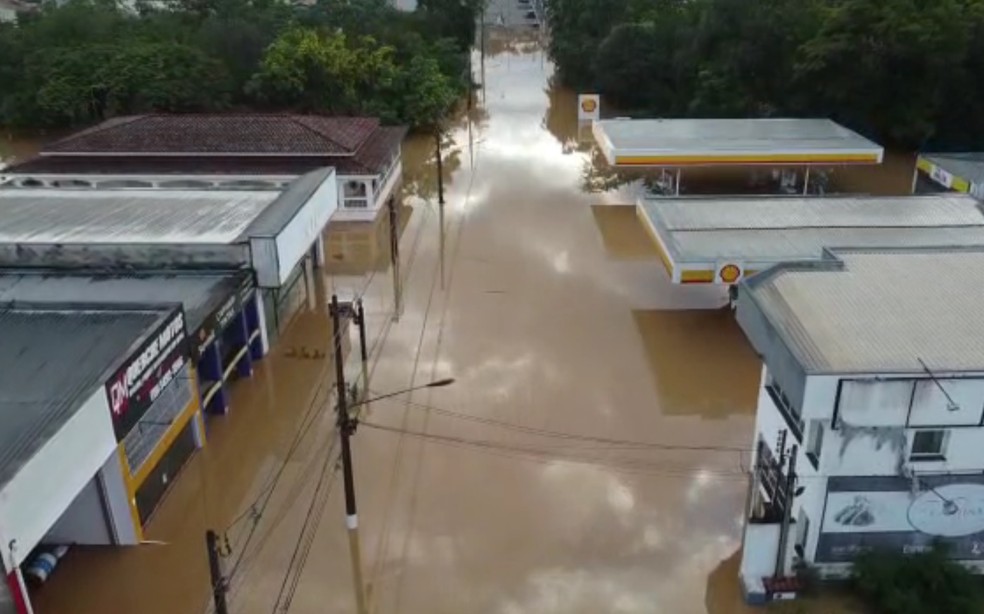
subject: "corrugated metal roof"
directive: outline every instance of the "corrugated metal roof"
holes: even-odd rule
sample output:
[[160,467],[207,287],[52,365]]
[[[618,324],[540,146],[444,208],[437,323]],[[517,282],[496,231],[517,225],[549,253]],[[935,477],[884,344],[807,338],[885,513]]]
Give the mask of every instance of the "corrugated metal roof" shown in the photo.
[[236,242],[244,230],[280,195],[279,191],[193,190],[111,190],[31,189],[3,188],[0,192],[0,243],[147,243],[151,244],[172,243],[227,244]]
[[652,153],[658,154],[700,155],[720,153],[823,152],[863,151],[881,152],[882,148],[875,143],[828,119],[798,119],[767,118],[763,119],[616,119],[602,120],[596,124],[620,155]]
[[740,291],[749,295],[809,373],[896,373],[923,372],[920,359],[936,372],[984,371],[984,283],[984,249],[835,251],[843,266],[830,262],[809,267],[781,266],[747,281]]
[[46,311],[15,309],[0,311],[0,442],[0,485],[5,484],[74,414],[91,394],[103,385],[107,370],[160,318],[160,312],[106,311]]
[[118,303],[156,305],[183,303],[187,328],[193,332],[229,296],[237,290],[243,278],[243,274],[99,275],[24,272],[0,275],[0,302],[43,303],[111,304]]
[[819,259],[824,247],[896,247],[984,245],[984,213],[979,202],[968,196],[941,194],[913,197],[759,198],[652,200],[641,201],[639,205],[677,263],[733,259],[772,262]]
[[951,174],[974,183],[984,184],[984,152],[965,152],[963,153],[942,153],[922,154],[921,157],[944,169]]

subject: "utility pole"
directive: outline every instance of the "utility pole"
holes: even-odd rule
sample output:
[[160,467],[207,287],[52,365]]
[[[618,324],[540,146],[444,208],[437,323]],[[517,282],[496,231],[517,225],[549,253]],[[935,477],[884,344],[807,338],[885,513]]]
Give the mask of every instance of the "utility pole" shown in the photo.
[[783,514],[780,529],[775,576],[777,578],[785,576],[785,564],[786,558],[785,554],[788,538],[788,532],[791,520],[792,510],[792,506],[795,499],[796,477],[796,467],[798,450],[798,446],[794,444],[791,448],[788,473],[786,477],[786,484],[784,496]]
[[350,438],[355,430],[356,422],[350,418],[348,411],[348,391],[345,381],[342,337],[341,310],[337,295],[332,294],[330,313],[332,319],[334,356],[337,392],[337,428],[340,436],[346,515],[346,524],[349,536],[356,596],[357,610],[360,614],[366,612],[363,587],[361,557],[358,538],[358,523],[350,442]]
[[438,197],[439,205],[444,205],[445,201],[444,195],[443,178],[443,166],[442,153],[441,132],[440,125],[435,128],[435,143],[436,149],[437,171]]
[[402,297],[399,246],[400,222],[395,199],[391,197],[388,202],[390,235],[390,255],[391,259],[394,293],[394,311],[393,320],[398,322],[402,309]]
[[226,579],[223,575],[221,569],[220,556],[218,548],[218,534],[213,530],[210,529],[206,531],[206,542],[208,553],[210,575],[215,611],[216,614],[228,614],[228,608],[226,599],[226,595],[228,588]]

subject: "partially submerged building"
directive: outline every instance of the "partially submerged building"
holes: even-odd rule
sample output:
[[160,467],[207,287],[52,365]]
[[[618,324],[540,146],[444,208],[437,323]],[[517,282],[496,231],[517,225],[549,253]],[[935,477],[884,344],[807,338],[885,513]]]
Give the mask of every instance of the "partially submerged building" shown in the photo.
[[307,295],[312,268],[324,260],[323,232],[338,206],[334,172],[330,167],[307,174],[283,189],[252,190],[240,189],[161,189],[155,190],[64,188],[44,189],[0,188],[0,267],[69,270],[101,270],[151,273],[177,271],[250,272],[260,290],[258,316],[264,336],[275,336]]
[[386,210],[398,205],[397,199],[402,178],[401,147],[407,128],[380,125],[379,119],[363,117],[326,117],[309,115],[248,113],[244,114],[153,114],[115,118],[45,146],[38,155],[5,170],[8,184],[20,187],[66,188],[245,189],[282,189],[299,176],[324,167],[335,168],[336,209],[329,238],[329,259],[345,262],[352,258],[350,242],[361,248],[367,240],[379,251],[388,241],[382,227],[390,220]]
[[206,440],[182,306],[136,305],[125,306],[48,303],[12,304],[0,309],[0,470],[0,560],[16,612],[31,612],[21,568],[40,544],[132,545],[142,541],[142,528],[165,493],[169,481]]
[[714,199],[640,199],[637,205],[638,217],[651,236],[665,268],[674,283],[731,285],[764,269],[783,262],[816,262],[824,259],[824,248],[851,247],[901,247],[984,246],[984,213],[979,202],[965,195],[939,194],[914,197],[830,197],[821,199],[805,197],[753,197]]
[[650,189],[650,195],[671,197],[689,193],[700,194],[701,188],[691,189],[686,185],[686,175],[697,169],[715,169],[744,168],[746,176],[738,189],[729,193],[757,192],[821,194],[826,191],[826,177],[831,169],[849,165],[877,165],[883,161],[883,147],[828,119],[747,118],[741,119],[636,119],[621,118],[595,121],[591,129],[607,163],[616,168],[657,170],[661,173]]
[[815,567],[824,577],[843,577],[857,554],[875,548],[902,553],[922,552],[940,541],[950,548],[947,555],[976,572],[984,572],[984,455],[984,315],[980,279],[984,279],[984,248],[939,247],[916,249],[831,249],[822,261],[782,264],[743,282],[736,312],[740,325],[764,361],[755,426],[753,480],[745,530],[740,579],[750,600],[761,601],[792,586],[784,580],[799,562]]

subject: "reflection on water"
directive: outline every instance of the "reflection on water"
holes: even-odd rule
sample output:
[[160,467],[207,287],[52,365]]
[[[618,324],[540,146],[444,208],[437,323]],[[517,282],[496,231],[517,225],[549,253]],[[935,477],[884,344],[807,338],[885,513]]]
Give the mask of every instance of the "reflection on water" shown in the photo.
[[592,213],[602,237],[606,250],[611,257],[621,260],[651,260],[655,266],[660,266],[657,250],[653,241],[638,219],[635,206],[622,206],[616,205],[602,206],[596,205],[591,207]]
[[633,311],[635,322],[644,341],[646,353],[654,380],[660,410],[667,415],[694,414],[713,419],[736,414],[753,416],[755,412],[761,366],[758,358],[747,343],[730,310],[721,309],[712,311]]

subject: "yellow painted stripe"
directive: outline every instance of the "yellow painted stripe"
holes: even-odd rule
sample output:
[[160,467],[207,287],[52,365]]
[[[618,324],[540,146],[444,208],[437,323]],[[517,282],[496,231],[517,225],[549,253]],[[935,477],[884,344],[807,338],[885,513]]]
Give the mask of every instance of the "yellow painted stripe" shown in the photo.
[[673,279],[674,271],[672,262],[668,254],[664,248],[662,242],[658,237],[652,225],[646,216],[642,207],[637,205],[636,210],[637,216],[640,222],[655,245],[658,255],[671,279]]
[[[951,184],[950,189],[962,193],[970,193],[972,186],[970,182],[965,179],[955,175],[941,168],[941,170],[946,172],[951,178]],[[917,160],[917,168],[931,177],[931,178],[938,166],[920,156]]]
[[689,270],[685,270],[681,272],[681,283],[711,283],[714,281],[715,273],[714,271]]
[[750,277],[754,275],[760,271],[754,270],[745,270],[744,273],[744,277]]
[[794,164],[819,164],[826,163],[849,164],[879,164],[879,156],[875,154],[758,154],[756,155],[742,155],[644,156],[616,156],[615,164],[631,166],[641,165],[656,166],[720,165],[764,164],[769,163]]
[[119,443],[117,447],[118,455],[124,481],[127,493],[127,501],[135,534],[138,541],[143,541],[144,537],[138,509],[137,509],[135,497],[136,488],[133,484],[131,472],[123,444]]
[[138,489],[171,446],[188,422],[198,410],[199,406],[197,394],[193,394],[192,399],[187,406],[171,425],[157,444],[152,453],[133,476],[133,482],[134,490]]

